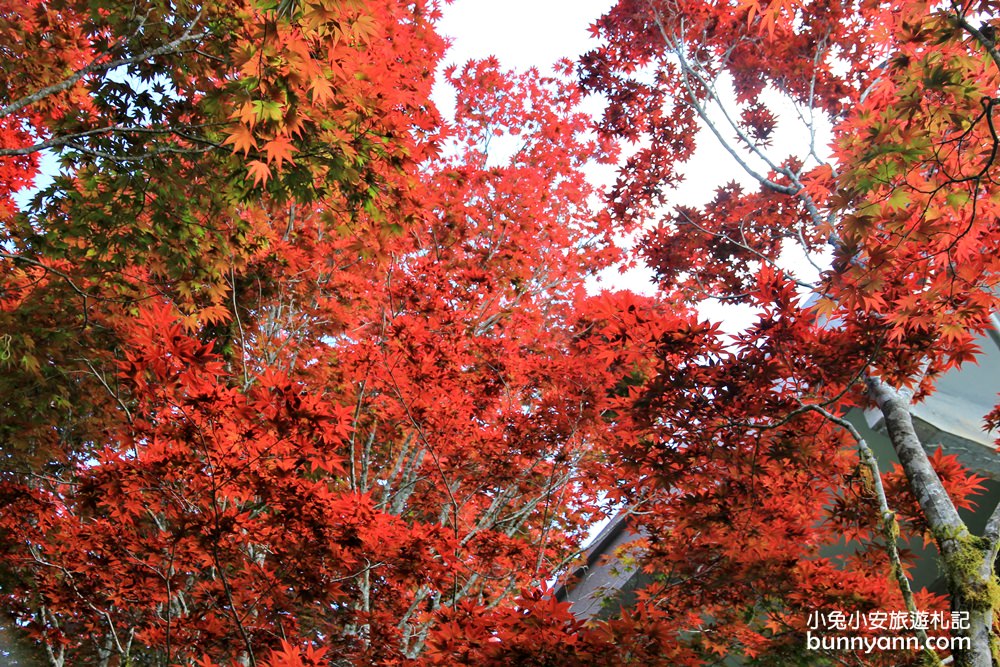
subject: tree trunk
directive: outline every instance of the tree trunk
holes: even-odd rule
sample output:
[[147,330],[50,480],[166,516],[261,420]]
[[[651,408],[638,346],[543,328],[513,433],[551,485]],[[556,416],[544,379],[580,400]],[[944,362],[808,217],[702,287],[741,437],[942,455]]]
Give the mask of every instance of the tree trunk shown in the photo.
[[[993,570],[993,551],[988,540],[971,534],[932,466],[913,426],[909,395],[893,388],[878,378],[867,378],[869,393],[881,411],[891,443],[899,458],[912,491],[915,496],[936,540],[949,586],[952,611],[969,613],[969,622],[966,628],[952,628],[952,636],[960,639],[953,647],[955,664],[960,667],[999,667],[994,655],[995,638],[992,632],[995,601],[999,590]],[[961,640],[968,637],[967,647]]]

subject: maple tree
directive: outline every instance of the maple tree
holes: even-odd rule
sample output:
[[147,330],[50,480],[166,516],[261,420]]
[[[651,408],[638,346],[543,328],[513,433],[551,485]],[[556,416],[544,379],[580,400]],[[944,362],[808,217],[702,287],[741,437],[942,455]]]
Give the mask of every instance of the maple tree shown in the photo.
[[[970,628],[951,631],[970,640],[971,648],[954,650],[956,665],[995,665],[997,584],[993,566],[1000,541],[1000,510],[994,511],[983,535],[973,535],[956,510],[970,507],[984,480],[962,469],[947,451],[928,456],[914,429],[909,406],[930,394],[942,373],[976,360],[975,338],[990,328],[997,282],[996,96],[1000,59],[994,39],[996,2],[735,2],[624,0],[592,27],[602,44],[580,62],[583,85],[609,98],[600,129],[606,136],[635,143],[609,198],[610,213],[625,230],[647,229],[638,251],[659,280],[659,297],[610,305],[600,319],[605,359],[625,377],[615,411],[615,427],[634,436],[613,456],[618,487],[645,536],[644,568],[655,577],[627,618],[638,637],[670,636],[669,664],[708,664],[724,655],[769,665],[826,659],[804,650],[807,618],[815,610],[954,610],[970,613]],[[705,206],[668,208],[672,188],[683,188],[683,167],[706,134],[742,168],[752,185],[725,184]],[[937,546],[948,596],[909,590],[907,541],[915,536]],[[879,409],[902,467],[881,471],[869,445],[845,415],[854,407]],[[691,312],[700,302],[713,298],[755,309],[758,321],[732,339]],[[825,656],[865,664],[908,664],[946,657],[927,651]],[[788,268],[781,255],[793,248],[817,265],[818,279]],[[782,155],[777,138],[797,124],[799,144]],[[823,145],[823,127],[832,127],[829,145]],[[832,252],[829,269],[817,258]]]
[[[595,215],[583,166],[615,152],[589,134],[567,63],[554,77],[503,72],[495,61],[474,62],[446,73],[458,96],[454,122],[441,120],[428,96],[443,43],[432,29],[437,5],[421,2],[213,2],[180,8],[168,3],[7,3],[0,8],[0,33],[11,63],[2,76],[2,232],[0,436],[5,456],[0,483],[3,596],[16,623],[53,664],[397,664],[420,655],[444,656],[450,619],[469,609],[508,616],[578,550],[587,525],[601,512],[586,489],[607,435],[600,408],[609,379],[577,345],[584,278],[616,259],[607,216]],[[59,158],[59,172],[20,210],[12,196],[37,177],[43,149]]]
[[[226,308],[233,283],[274,232],[238,214],[242,203],[262,196],[308,201],[327,195],[375,210],[393,207],[402,186],[397,173],[408,162],[419,159],[405,129],[433,122],[427,99],[435,59],[442,46],[420,4],[306,3],[294,9],[248,3],[212,3],[176,10],[170,3],[117,4],[5,2],[0,29],[8,65],[3,77],[4,146],[0,151],[3,179],[4,248],[0,256],[8,281],[4,289],[5,333],[4,357],[8,365],[3,392],[19,449],[40,448],[43,460],[49,446],[60,446],[49,425],[58,420],[64,428],[84,427],[65,412],[85,416],[115,371],[101,351],[110,349],[114,317],[155,292],[175,300],[188,318],[217,322]],[[10,194],[34,178],[42,149],[56,150],[64,169],[36,195],[28,215],[14,215]],[[337,86],[343,97],[329,98],[329,87]],[[292,165],[287,160],[296,151],[306,154]],[[84,432],[61,441],[92,439]],[[281,167],[280,181],[268,175]]]
[[[581,62],[583,85],[609,99],[604,119],[592,136],[566,62],[553,77],[505,72],[491,59],[445,72],[457,95],[455,119],[444,121],[429,98],[444,43],[434,32],[435,2],[390,0],[219,1],[195,4],[17,0],[0,4],[0,46],[8,64],[0,76],[0,532],[0,584],[10,614],[52,664],[324,665],[329,664],[609,665],[706,664],[731,655],[750,664],[793,664],[824,658],[892,665],[939,658],[930,652],[816,656],[802,646],[808,613],[821,609],[969,611],[971,649],[954,652],[958,664],[991,665],[1000,514],[976,537],[959,517],[983,484],[946,452],[925,455],[907,410],[944,372],[972,361],[996,303],[995,95],[999,62],[991,3],[620,1],[593,29],[603,45]],[[543,586],[572,562],[590,522],[626,502],[652,582],[617,618],[585,626]],[[703,123],[759,187],[725,186],[702,208],[666,209]],[[623,292],[586,297],[582,279],[618,260],[614,234],[649,229],[638,249],[661,283],[655,299]],[[904,540],[913,536],[938,545],[948,598],[909,588]],[[857,405],[880,408],[902,466],[884,472],[845,414]],[[693,309],[708,296],[756,308],[759,322],[732,340]],[[602,212],[582,169],[591,160],[612,160],[623,141],[637,141]],[[778,97],[791,102],[807,132],[807,152],[776,157]],[[796,245],[811,256],[832,248],[833,264],[813,281],[781,267],[781,252]],[[59,160],[58,174],[20,207],[13,196],[38,179],[43,150]],[[828,153],[819,142],[821,117],[834,126]]]

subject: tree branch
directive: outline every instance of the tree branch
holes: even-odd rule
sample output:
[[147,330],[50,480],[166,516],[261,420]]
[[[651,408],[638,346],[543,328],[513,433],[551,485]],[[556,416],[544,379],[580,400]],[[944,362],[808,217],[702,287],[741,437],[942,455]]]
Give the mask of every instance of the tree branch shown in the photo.
[[208,32],[192,34],[191,30],[200,17],[200,11],[181,36],[159,47],[145,51],[135,56],[115,59],[104,63],[94,62],[78,70],[68,77],[57,83],[43,88],[5,106],[0,109],[0,119],[4,118],[47,97],[68,90],[83,78],[91,74],[110,71],[119,67],[138,63],[146,61],[154,57],[174,52],[184,43],[201,39],[208,36]]
[[[861,462],[870,470],[881,520],[882,530],[894,577],[901,592],[908,612],[913,614],[918,611],[909,582],[902,565],[902,560],[897,546],[898,528],[895,512],[889,508],[880,471],[876,457],[863,436],[851,422],[820,407],[811,405],[806,407],[847,431],[856,441]],[[923,646],[927,647],[927,636],[925,630],[914,628]]]
[[987,52],[999,69],[1000,67],[1000,52],[997,50],[995,41],[990,39],[980,30],[969,23],[963,15],[960,14],[952,17],[954,24],[967,32],[981,45],[985,48]]
[[908,401],[899,392],[877,377],[869,376],[865,379],[869,394],[883,414],[889,437],[923,513],[936,536],[943,537],[948,541],[948,535],[957,536],[967,529],[959,514],[931,463],[914,429]]

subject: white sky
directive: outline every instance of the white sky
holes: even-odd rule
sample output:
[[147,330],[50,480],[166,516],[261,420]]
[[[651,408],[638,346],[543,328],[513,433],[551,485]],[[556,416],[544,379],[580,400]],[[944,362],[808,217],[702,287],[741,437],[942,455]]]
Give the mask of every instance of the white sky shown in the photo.
[[587,27],[614,4],[611,0],[509,0],[501,3],[494,0],[458,0],[443,8],[444,16],[439,25],[439,31],[455,40],[445,60],[460,65],[470,59],[496,55],[507,66],[520,68],[539,67],[543,71],[561,58],[575,58],[597,44],[589,38]]

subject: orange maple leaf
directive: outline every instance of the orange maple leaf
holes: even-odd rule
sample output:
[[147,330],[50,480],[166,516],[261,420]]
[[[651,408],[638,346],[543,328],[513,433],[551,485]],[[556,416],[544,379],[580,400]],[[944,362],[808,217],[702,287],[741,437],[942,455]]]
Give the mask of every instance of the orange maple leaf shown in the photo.
[[248,101],[241,105],[240,108],[231,114],[231,118],[237,119],[246,125],[251,128],[255,125],[258,119],[258,115],[253,103]]
[[268,166],[263,161],[255,160],[248,163],[248,173],[253,176],[254,180],[253,184],[255,187],[258,183],[262,184],[266,184],[267,180],[271,177],[271,172]]
[[267,155],[267,164],[276,163],[276,167],[280,169],[284,160],[294,165],[294,161],[291,156],[292,152],[297,150],[287,136],[279,136],[265,144],[264,149]]
[[354,37],[364,43],[369,43],[378,31],[378,23],[372,16],[360,15],[356,20],[351,27],[351,31]]
[[234,153],[241,151],[247,156],[251,148],[257,149],[257,142],[248,126],[243,124],[238,124],[222,144],[225,145],[232,144]]
[[210,325],[215,324],[227,323],[231,319],[232,313],[226,307],[219,305],[212,305],[201,310],[198,314],[199,318],[205,323]]
[[321,104],[331,100],[335,99],[334,89],[330,81],[326,78],[322,76],[318,76],[310,79],[310,85],[313,97],[313,102],[317,104]]

